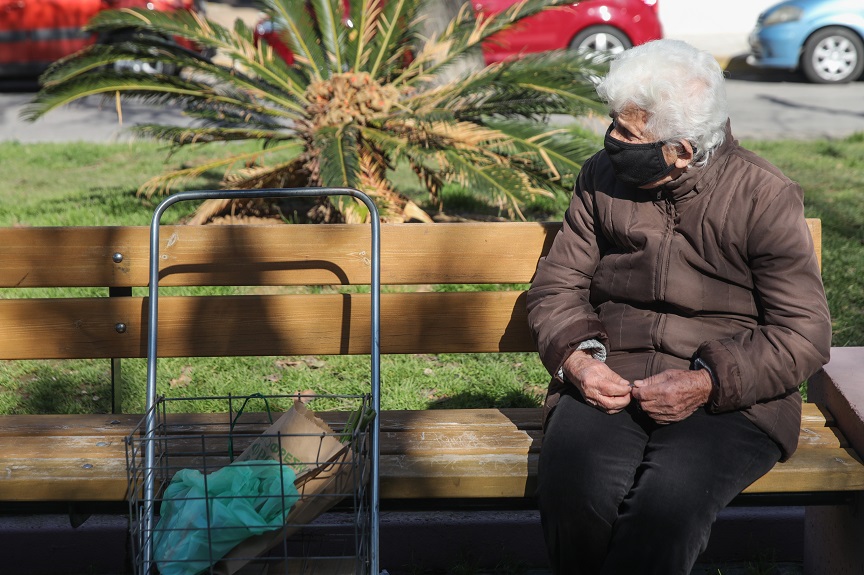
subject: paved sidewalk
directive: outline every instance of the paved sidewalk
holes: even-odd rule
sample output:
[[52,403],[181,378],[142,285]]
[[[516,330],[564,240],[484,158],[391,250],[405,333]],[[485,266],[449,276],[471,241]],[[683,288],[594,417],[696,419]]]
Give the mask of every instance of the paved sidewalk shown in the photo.
[[217,23],[228,28],[232,28],[235,20],[239,18],[250,27],[254,26],[260,19],[261,15],[261,11],[248,3],[241,3],[237,5],[227,2],[217,2],[207,1],[205,5],[205,9],[207,17]]

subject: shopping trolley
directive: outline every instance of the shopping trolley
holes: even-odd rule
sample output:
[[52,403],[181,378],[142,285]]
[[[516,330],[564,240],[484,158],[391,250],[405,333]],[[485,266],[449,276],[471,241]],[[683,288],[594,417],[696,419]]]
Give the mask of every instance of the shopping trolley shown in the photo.
[[[157,205],[150,226],[146,409],[138,428],[127,437],[127,466],[129,482],[130,530],[134,568],[139,575],[210,573],[330,573],[379,574],[379,522],[380,302],[380,226],[377,208],[366,194],[351,188],[300,188],[290,189],[194,191],[175,193]],[[357,396],[287,396],[269,395],[183,398],[175,399],[157,396],[159,273],[161,220],[166,210],[177,202],[213,199],[239,199],[350,196],[364,203],[370,212],[371,274],[371,393]],[[322,399],[337,400],[359,418],[338,432],[325,428],[286,434],[261,419],[263,411],[249,418],[249,401],[263,403],[269,415],[291,402],[290,411],[303,411]],[[205,431],[172,424],[171,412],[200,411],[187,403],[204,402],[211,410],[226,414],[223,420],[209,418],[206,425],[219,426]],[[304,460],[285,461],[277,446],[285,441],[320,442]],[[338,504],[335,521],[316,520],[317,512]],[[221,489],[227,484],[251,486],[259,496]],[[233,513],[240,517],[255,516],[247,525],[239,525]],[[271,453],[270,458],[252,453],[256,448]]]

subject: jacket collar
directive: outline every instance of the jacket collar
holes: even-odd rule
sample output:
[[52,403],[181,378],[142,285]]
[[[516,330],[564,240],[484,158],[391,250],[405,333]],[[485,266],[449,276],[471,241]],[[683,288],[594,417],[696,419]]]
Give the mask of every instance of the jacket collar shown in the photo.
[[737,146],[737,141],[733,138],[731,130],[731,121],[727,119],[725,130],[725,137],[721,146],[714,151],[707,164],[703,166],[691,166],[680,176],[674,180],[657,188],[655,199],[670,199],[674,201],[682,201],[694,196],[705,189],[709,189],[719,177],[732,149]]

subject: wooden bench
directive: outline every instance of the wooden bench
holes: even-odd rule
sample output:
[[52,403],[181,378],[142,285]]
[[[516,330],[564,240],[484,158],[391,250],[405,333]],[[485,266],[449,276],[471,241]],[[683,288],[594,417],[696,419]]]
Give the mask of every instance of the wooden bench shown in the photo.
[[[383,354],[524,352],[535,349],[526,325],[525,288],[532,278],[538,258],[549,249],[560,223],[460,223],[382,225],[381,284],[408,288],[386,289],[381,298],[381,349]],[[109,362],[146,356],[147,298],[131,295],[132,288],[147,286],[149,252],[147,227],[0,228],[0,288],[45,288],[91,286],[106,288],[101,297],[0,299],[0,360],[102,358]],[[381,414],[381,496],[384,505],[450,500],[519,505],[533,496],[541,432],[539,408],[387,411]],[[192,297],[160,296],[159,357],[327,355],[370,353],[369,294],[261,294],[257,295]],[[161,286],[234,285],[288,286],[369,284],[369,227],[345,225],[163,227],[161,235]],[[123,439],[142,416],[116,413],[85,415],[13,415],[0,417],[0,502],[115,502],[125,500],[127,483]],[[745,496],[794,499],[804,495],[833,501],[864,490],[864,465],[836,426],[834,417],[822,404],[805,404],[798,452],[745,490]],[[438,292],[424,288],[433,284],[494,284],[494,291]],[[194,426],[215,416],[184,414],[171,416]],[[820,221],[809,220],[817,251],[821,255]],[[338,426],[340,414],[326,414]]]

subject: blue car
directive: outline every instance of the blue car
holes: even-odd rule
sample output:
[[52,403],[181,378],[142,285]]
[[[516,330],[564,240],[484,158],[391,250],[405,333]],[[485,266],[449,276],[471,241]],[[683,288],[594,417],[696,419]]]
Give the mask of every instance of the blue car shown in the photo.
[[864,0],[786,0],[764,11],[759,17],[755,28],[749,38],[751,53],[747,60],[752,66],[799,70],[813,83],[845,83],[859,79],[864,69]]

